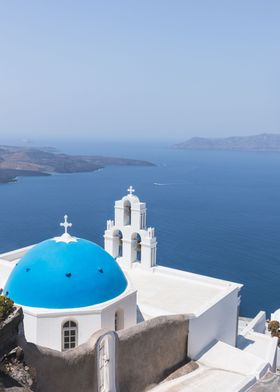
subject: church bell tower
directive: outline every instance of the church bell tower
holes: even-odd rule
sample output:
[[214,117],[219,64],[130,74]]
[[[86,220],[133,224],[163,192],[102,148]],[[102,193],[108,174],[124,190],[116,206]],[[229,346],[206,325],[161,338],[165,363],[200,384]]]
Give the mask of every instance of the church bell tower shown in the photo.
[[156,265],[156,251],[157,243],[155,235],[155,229],[151,227],[147,228],[146,223],[146,213],[147,215],[146,203],[140,202],[139,198],[133,194],[135,191],[131,185],[128,189],[128,194],[121,199],[115,202],[115,220],[107,220],[107,229],[104,234],[105,246],[105,250],[120,262],[129,266],[133,263],[138,263],[145,268],[150,268]]

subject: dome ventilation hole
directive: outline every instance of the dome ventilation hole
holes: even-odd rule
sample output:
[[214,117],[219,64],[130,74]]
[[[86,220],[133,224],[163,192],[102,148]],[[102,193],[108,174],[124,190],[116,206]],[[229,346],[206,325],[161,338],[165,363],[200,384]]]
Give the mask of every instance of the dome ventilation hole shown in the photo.
[[30,268],[26,268],[26,272],[29,272],[30,270]]
[[97,270],[101,273],[103,273],[104,272],[102,268],[100,268]]
[[73,275],[69,272],[70,273],[66,273],[65,276],[69,278]]

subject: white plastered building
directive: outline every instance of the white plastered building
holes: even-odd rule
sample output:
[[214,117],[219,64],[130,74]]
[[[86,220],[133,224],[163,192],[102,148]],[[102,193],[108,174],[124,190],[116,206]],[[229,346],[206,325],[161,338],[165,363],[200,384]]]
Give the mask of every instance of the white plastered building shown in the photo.
[[0,256],[0,287],[2,287],[3,294],[13,299],[16,304],[22,307],[24,315],[24,330],[27,341],[61,351],[68,350],[86,342],[94,332],[101,329],[116,330],[126,328],[135,324],[137,319],[136,306],[136,290],[113,258],[99,246],[89,241],[71,236],[67,231],[69,224],[65,215],[65,232],[62,236],[53,238],[36,245],[6,253]]
[[[69,225],[66,218],[64,223],[65,233],[60,237],[56,237],[39,244],[0,255],[0,286],[15,302],[23,307],[25,333],[28,340],[37,344],[60,350],[72,348],[87,341],[94,332],[102,328],[113,330],[127,328],[141,321],[164,315],[185,314],[189,324],[188,347],[188,357],[198,361],[215,343],[220,342],[218,349],[225,357],[230,346],[235,349],[233,356],[238,364],[248,350],[252,352],[252,369],[254,364],[254,355],[258,367],[261,359],[264,365],[258,376],[268,367],[275,368],[277,343],[268,344],[270,338],[259,331],[264,328],[265,317],[257,317],[245,331],[252,339],[250,347],[241,347],[238,326],[241,284],[213,278],[162,266],[157,264],[157,242],[154,228],[147,226],[147,207],[134,193],[134,189],[130,187],[126,196],[115,202],[115,213],[114,220],[108,220],[104,236],[105,250],[91,242],[74,237],[67,232]],[[68,336],[75,336],[72,346]]]
[[138,321],[145,320],[162,315],[185,314],[189,317],[189,330],[188,353],[191,358],[196,358],[215,338],[231,345],[236,345],[240,298],[240,291],[242,285],[235,283],[221,280],[157,265],[156,258],[156,253],[157,242],[154,228],[147,226],[147,211],[146,204],[140,201],[138,197],[133,195],[134,189],[130,187],[126,196],[115,202],[115,215],[114,220],[108,220],[104,237],[105,241],[105,250],[115,258],[137,291]]

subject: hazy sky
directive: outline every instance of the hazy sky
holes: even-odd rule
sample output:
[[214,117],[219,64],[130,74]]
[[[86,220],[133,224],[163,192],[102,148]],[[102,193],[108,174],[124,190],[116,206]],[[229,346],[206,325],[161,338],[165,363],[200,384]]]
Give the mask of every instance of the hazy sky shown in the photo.
[[274,0],[100,0],[23,0],[0,0],[0,132],[2,137],[36,138],[49,136],[95,138],[155,138],[179,140],[192,136],[224,136],[265,132],[280,132],[280,0]]

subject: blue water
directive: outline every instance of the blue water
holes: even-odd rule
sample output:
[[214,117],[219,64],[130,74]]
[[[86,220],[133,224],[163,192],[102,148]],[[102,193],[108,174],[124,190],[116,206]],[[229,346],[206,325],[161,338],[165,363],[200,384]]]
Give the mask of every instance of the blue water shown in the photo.
[[148,204],[148,224],[155,227],[158,239],[158,263],[164,265],[243,283],[241,315],[252,316],[261,309],[266,310],[268,314],[280,306],[279,284],[280,278],[280,154],[271,153],[221,152],[191,152],[170,150],[164,146],[92,145],[64,145],[58,146],[66,152],[101,154],[148,159],[158,165],[154,167],[110,167],[97,172],[84,174],[56,175],[50,177],[22,178],[16,184],[0,185],[0,251],[6,251],[41,241],[59,234],[62,230],[59,226],[64,214],[68,213],[73,224],[72,234],[92,240],[102,245],[106,220],[113,217],[113,203],[126,193],[127,186],[132,184],[136,189],[138,196]]

